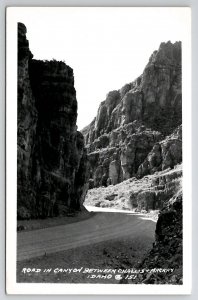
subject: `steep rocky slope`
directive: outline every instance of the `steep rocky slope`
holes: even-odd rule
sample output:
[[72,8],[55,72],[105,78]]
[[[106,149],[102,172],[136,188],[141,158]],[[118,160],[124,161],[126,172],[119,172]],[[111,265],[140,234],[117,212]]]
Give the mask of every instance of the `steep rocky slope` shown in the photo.
[[44,217],[64,214],[68,209],[81,210],[87,188],[86,180],[88,175],[86,151],[82,134],[76,130],[77,107],[76,92],[75,93],[73,70],[63,62],[53,61],[42,61],[34,60],[29,48],[29,44],[26,38],[26,27],[20,23],[18,25],[18,152],[17,185],[18,189],[17,194],[17,208],[18,218],[31,218]]
[[163,171],[155,172],[154,174],[145,176],[140,179],[134,177],[124,181],[116,185],[112,185],[105,187],[94,188],[89,190],[85,201],[85,205],[94,205],[98,207],[122,209],[123,210],[131,210],[137,213],[142,213],[147,217],[154,219],[156,221],[155,238],[152,249],[139,261],[134,263],[128,262],[125,266],[126,269],[132,268],[139,270],[146,270],[142,273],[137,275],[137,279],[131,279],[123,278],[120,283],[153,284],[183,284],[183,254],[182,239],[183,235],[182,180],[182,165],[178,164],[173,169],[169,168]]
[[151,270],[138,275],[135,281],[124,278],[120,283],[167,284],[182,284],[182,157],[182,112],[181,67],[181,43],[177,42],[173,44],[169,42],[160,44],[159,49],[152,54],[142,75],[133,82],[126,85],[119,90],[110,92],[100,106],[96,117],[91,124],[82,131],[85,137],[91,171],[91,177],[89,181],[90,188],[85,201],[85,205],[122,209],[145,213],[156,220],[155,242],[152,249],[141,262],[127,266],[139,269]]
[[169,167],[173,168],[174,166],[182,161],[182,132],[181,128],[182,118],[181,71],[181,43],[177,42],[173,44],[170,42],[160,44],[159,49],[152,54],[141,76],[131,83],[127,84],[119,90],[111,91],[107,96],[106,100],[101,103],[96,117],[91,124],[82,130],[85,139],[91,171],[90,180],[90,188],[112,184],[116,184],[134,176],[141,177]]
[[181,124],[181,110],[182,106],[181,99],[181,42],[177,42],[173,44],[170,42],[165,43],[161,43],[159,49],[152,54],[147,65],[144,70],[142,75],[131,83],[127,84],[119,90],[111,91],[107,96],[106,100],[101,103],[95,120],[83,130],[87,144],[92,142],[104,133],[108,133],[122,125],[130,123],[136,120],[140,120],[148,127],[161,131],[166,134],[170,134],[175,127]]
[[151,212],[154,210],[159,210],[163,207],[164,203],[168,202],[178,191],[180,189],[182,174],[182,165],[180,164],[174,167],[173,169],[169,168],[163,171],[155,172],[154,174],[145,176],[140,179],[133,177],[120,183],[116,185],[110,185],[107,187],[101,187],[90,189],[87,194],[84,204],[88,206],[92,206],[108,208],[114,208],[127,210],[131,210],[135,212]]
[[[149,269],[152,271],[149,273],[139,274],[135,282],[135,283],[140,284],[140,283],[147,284],[175,284],[173,285],[183,284],[183,244],[182,240],[183,236],[183,221],[182,190],[180,189],[164,206],[160,212],[156,227],[155,234],[155,242],[153,245],[153,247],[145,257],[140,263],[136,264],[136,268],[141,269]],[[170,272],[160,271],[161,270],[171,270]]]
[[164,170],[168,168],[172,168],[176,165],[182,161],[182,125],[180,125],[174,130],[172,134],[168,136],[163,140],[158,143],[155,143],[155,144],[151,151],[147,156],[143,163],[139,166],[137,173],[137,175],[141,177],[148,174],[152,174],[160,170]]

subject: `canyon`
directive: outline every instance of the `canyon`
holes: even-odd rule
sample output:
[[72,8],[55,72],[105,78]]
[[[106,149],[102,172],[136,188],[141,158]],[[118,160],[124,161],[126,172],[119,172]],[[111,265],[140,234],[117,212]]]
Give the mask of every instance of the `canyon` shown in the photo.
[[[147,276],[139,276],[136,283],[161,283],[182,284],[182,89],[181,42],[172,42],[161,43],[158,50],[153,52],[142,74],[133,81],[114,91],[110,91],[100,105],[96,116],[92,122],[81,131],[77,131],[77,103],[73,69],[64,62],[53,60],[35,60],[29,48],[29,43],[26,37],[26,26],[18,22],[18,86],[17,169],[17,220],[43,219],[66,216],[71,213],[85,211],[88,206],[104,209],[117,209],[154,218],[156,222],[155,239],[152,248],[141,262],[136,263],[136,268],[174,268],[174,273],[165,277],[154,274]],[[82,241],[81,246],[85,245],[84,237],[89,230],[92,241],[87,241],[86,246],[96,241],[104,242],[107,249],[110,237],[120,238],[124,233],[126,228],[117,224],[117,217],[112,216],[115,227],[107,217],[104,225],[105,239],[95,231],[95,219],[104,220],[103,212],[92,219],[57,228],[38,230],[38,244],[43,243],[42,234],[47,238],[46,244],[52,253],[60,251],[60,244],[51,247],[51,232],[59,232],[63,250],[70,250],[63,229],[68,230],[68,238],[72,238],[71,249],[78,246],[79,235]],[[22,250],[26,242],[24,231],[18,234]],[[35,248],[27,258],[32,258],[42,254]],[[127,240],[131,230],[128,215],[127,218]],[[26,236],[31,241],[33,236],[27,232]],[[144,234],[143,220],[141,221],[141,230]],[[132,232],[138,235],[138,227]],[[23,251],[20,259],[24,260]],[[119,214],[120,220],[125,219]],[[76,235],[71,234],[76,229]]]

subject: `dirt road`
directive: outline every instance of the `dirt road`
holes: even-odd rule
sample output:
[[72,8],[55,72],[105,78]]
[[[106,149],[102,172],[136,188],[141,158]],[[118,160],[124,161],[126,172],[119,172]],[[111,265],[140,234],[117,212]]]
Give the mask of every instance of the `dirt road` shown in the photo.
[[140,215],[123,212],[106,212],[97,212],[92,218],[76,223],[47,228],[43,229],[17,233],[17,261],[20,261],[44,255],[70,249],[73,249],[80,246],[84,246],[125,236],[135,237],[139,236],[146,237],[153,237],[156,225],[153,221],[145,219]]

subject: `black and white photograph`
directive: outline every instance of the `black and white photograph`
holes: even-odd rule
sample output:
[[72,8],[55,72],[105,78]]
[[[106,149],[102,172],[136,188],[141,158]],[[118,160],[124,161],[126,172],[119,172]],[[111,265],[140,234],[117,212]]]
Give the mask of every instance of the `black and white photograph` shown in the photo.
[[190,8],[149,7],[12,7],[7,9],[7,207],[7,271],[6,275],[8,293],[93,294],[135,294],[157,293],[183,293],[189,290],[191,277],[190,272],[190,224],[191,220],[190,175],[190,64]]

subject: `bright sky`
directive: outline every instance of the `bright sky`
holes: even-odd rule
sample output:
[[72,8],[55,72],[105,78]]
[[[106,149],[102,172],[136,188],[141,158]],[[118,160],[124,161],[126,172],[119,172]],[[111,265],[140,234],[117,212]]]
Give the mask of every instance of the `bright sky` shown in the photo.
[[52,59],[63,60],[74,70],[75,86],[77,92],[78,110],[78,118],[77,123],[79,131],[91,122],[96,115],[100,102],[104,100],[108,92],[115,89],[119,89],[127,83],[131,82],[142,73],[144,68],[147,63],[150,56],[154,50],[157,50],[161,42],[182,40],[186,32],[187,10],[183,8],[69,8],[19,8],[17,16],[18,20],[26,25],[30,47],[35,59]]

